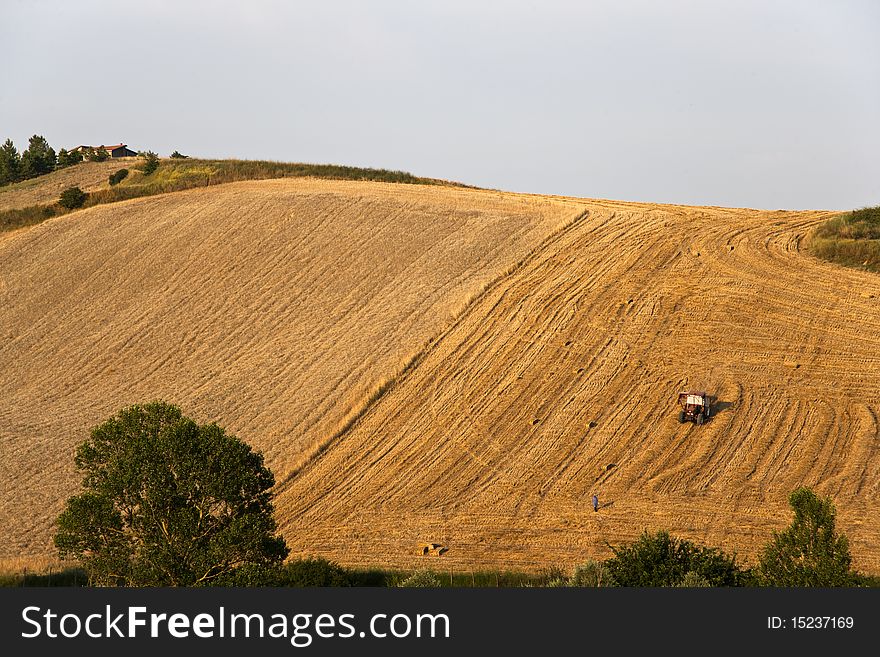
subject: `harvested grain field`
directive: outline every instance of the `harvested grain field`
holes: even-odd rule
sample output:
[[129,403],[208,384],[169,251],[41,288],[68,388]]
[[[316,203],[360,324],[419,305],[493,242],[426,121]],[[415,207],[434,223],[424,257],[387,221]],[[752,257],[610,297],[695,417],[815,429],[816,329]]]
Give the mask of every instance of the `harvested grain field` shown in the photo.
[[[200,420],[215,420],[265,452],[278,480],[277,512],[294,554],[321,554],[351,565],[411,566],[544,568],[608,555],[608,545],[660,528],[752,557],[773,531],[789,523],[786,495],[799,484],[833,496],[859,568],[880,573],[880,516],[873,506],[880,490],[880,277],[815,260],[801,251],[801,238],[829,213],[700,208],[543,197],[474,190],[367,183],[278,180],[229,185],[92,208],[15,233],[0,243],[0,527],[0,557],[48,554],[52,519],[77,485],[70,454],[89,428],[124,404],[164,397]],[[702,387],[717,397],[716,414],[704,427],[677,424],[676,394],[685,387]],[[449,548],[441,557],[416,555],[426,542]],[[594,491],[603,506],[597,514],[588,505]]]
[[[836,267],[803,255],[799,247],[802,236],[827,212],[779,212],[588,202],[589,216],[562,232],[492,287],[353,428],[281,490],[279,505],[285,533],[295,550],[323,554],[351,563],[425,564],[412,547],[429,540],[448,545],[444,568],[494,566],[535,569],[609,555],[608,544],[634,539],[644,530],[668,529],[677,535],[723,547],[751,560],[773,532],[790,523],[787,495],[800,484],[833,496],[859,568],[880,572],[880,436],[877,419],[880,396],[880,277]],[[705,427],[677,423],[676,393],[693,386],[717,395],[716,415]],[[597,492],[601,509],[594,514],[588,499]]]
[[133,158],[119,158],[102,162],[85,162],[58,170],[48,174],[10,185],[0,187],[0,211],[37,205],[47,205],[57,202],[63,190],[76,185],[86,192],[109,188],[109,176],[120,169],[127,168],[131,171],[138,160]]
[[264,452],[279,481],[292,472],[309,451],[345,426],[376,390],[397,373],[489,283],[583,211],[579,203],[437,187],[297,179],[239,183],[90,208],[5,235],[0,246],[0,558],[49,552],[52,524],[64,501],[79,485],[72,463],[74,445],[87,437],[89,429],[125,405],[160,398],[176,403],[200,421],[216,421]]

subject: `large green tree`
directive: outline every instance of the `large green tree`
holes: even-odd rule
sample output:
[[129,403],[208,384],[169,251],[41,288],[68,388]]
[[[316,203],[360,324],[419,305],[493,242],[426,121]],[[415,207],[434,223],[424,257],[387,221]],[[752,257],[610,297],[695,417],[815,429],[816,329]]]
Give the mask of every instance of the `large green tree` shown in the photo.
[[63,557],[75,557],[82,561],[93,583],[101,585],[164,586],[210,585],[234,581],[238,570],[270,569],[280,564],[288,552],[284,539],[277,536],[270,490],[274,484],[273,474],[264,466],[262,455],[215,424],[199,424],[184,416],[179,408],[160,401],[124,409],[91,431],[91,438],[78,446],[75,462],[84,476],[82,493],[70,498],[59,517],[55,543]]
[[7,139],[0,147],[0,185],[8,184],[18,180],[20,173],[20,156],[16,148],[11,140]]
[[851,569],[851,558],[847,536],[837,534],[835,527],[835,510],[830,498],[820,498],[810,488],[802,487],[790,493],[789,502],[795,514],[792,524],[782,532],[774,532],[773,540],[765,547],[758,569],[761,584],[771,586],[800,587],[836,587],[854,585],[855,576]]
[[21,177],[26,179],[49,173],[54,170],[56,163],[56,153],[49,145],[45,138],[39,135],[33,135],[29,140],[29,147],[21,154]]

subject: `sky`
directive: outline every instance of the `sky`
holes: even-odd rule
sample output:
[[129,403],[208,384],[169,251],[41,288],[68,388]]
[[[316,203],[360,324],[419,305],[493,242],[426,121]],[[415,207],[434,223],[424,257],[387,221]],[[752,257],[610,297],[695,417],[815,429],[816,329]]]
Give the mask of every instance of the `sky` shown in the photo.
[[0,0],[0,139],[11,138],[21,150],[31,134],[43,134],[55,148],[122,142],[166,156],[175,149],[190,155],[374,166],[505,190],[625,200],[780,209],[844,209],[880,204],[880,5],[876,0],[704,0],[488,1],[324,0],[317,2],[154,0],[139,2]]

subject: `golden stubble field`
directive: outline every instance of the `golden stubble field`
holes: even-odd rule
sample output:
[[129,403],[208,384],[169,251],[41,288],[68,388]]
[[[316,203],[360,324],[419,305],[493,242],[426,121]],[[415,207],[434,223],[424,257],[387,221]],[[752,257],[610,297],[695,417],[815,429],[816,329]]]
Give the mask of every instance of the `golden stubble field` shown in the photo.
[[[49,555],[52,519],[77,485],[71,451],[92,426],[124,404],[158,398],[176,402],[199,420],[215,420],[265,452],[278,480],[278,520],[294,554],[321,554],[351,565],[544,568],[609,555],[607,546],[661,528],[753,558],[773,532],[789,523],[786,495],[803,483],[833,497],[859,568],[880,572],[880,434],[876,418],[880,388],[880,278],[815,260],[801,251],[802,237],[829,213],[703,208],[557,198],[447,188],[299,180],[279,180],[228,185],[95,208],[56,219],[0,240],[0,556]],[[703,387],[718,397],[717,415],[704,427],[677,424],[675,396],[684,387]],[[418,543],[437,540],[450,548],[441,559],[415,556]],[[588,507],[593,491],[604,505],[598,514]]]
[[52,524],[64,501],[80,485],[72,461],[74,448],[95,425],[125,405],[160,398],[173,402],[201,421],[216,421],[264,452],[279,482],[289,475],[310,451],[336,433],[400,370],[492,281],[583,211],[577,203],[435,187],[297,179],[239,183],[90,208],[3,237],[0,249],[0,558],[51,552]]
[[[849,535],[857,567],[880,571],[880,434],[876,417],[880,398],[880,278],[814,260],[800,251],[800,240],[827,212],[776,212],[585,201],[590,215],[563,231],[482,297],[361,420],[280,492],[279,507],[285,533],[295,550],[320,553],[359,565],[387,561],[409,567],[475,568],[486,565],[533,569],[611,555],[608,545],[634,539],[644,530],[663,530],[733,551],[753,563],[774,530],[789,524],[788,493],[803,484],[835,499],[841,528]],[[717,414],[705,427],[677,424],[676,394],[687,387],[704,388],[718,397]],[[450,549],[440,560],[415,556],[418,541],[438,541]],[[595,491],[603,507],[594,514],[588,500]]]

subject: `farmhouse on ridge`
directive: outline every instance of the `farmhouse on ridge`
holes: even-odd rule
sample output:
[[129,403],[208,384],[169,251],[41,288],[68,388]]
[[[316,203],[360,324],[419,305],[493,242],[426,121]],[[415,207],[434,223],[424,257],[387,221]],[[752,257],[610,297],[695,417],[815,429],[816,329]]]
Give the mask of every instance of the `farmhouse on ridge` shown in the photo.
[[108,146],[103,145],[97,146],[80,145],[72,149],[71,152],[79,153],[83,154],[90,149],[97,150],[102,149],[102,148],[108,152],[111,158],[130,157],[136,156],[137,153],[128,148],[126,144],[120,144]]

